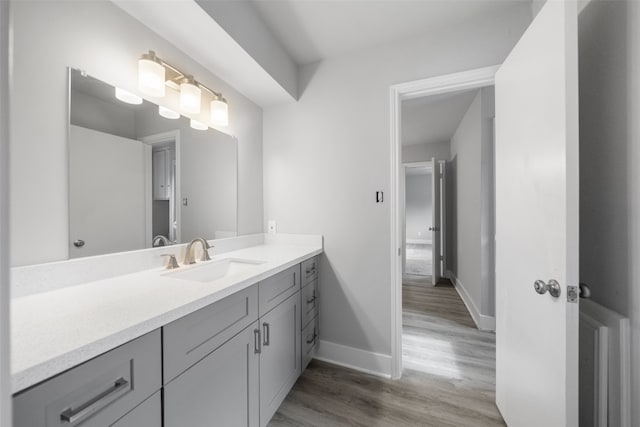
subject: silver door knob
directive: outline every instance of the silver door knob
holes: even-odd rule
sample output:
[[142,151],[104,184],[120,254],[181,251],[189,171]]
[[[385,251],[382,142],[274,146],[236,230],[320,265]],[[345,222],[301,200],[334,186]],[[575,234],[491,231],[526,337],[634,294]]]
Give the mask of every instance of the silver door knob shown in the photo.
[[591,295],[591,291],[589,286],[587,284],[583,283],[579,283],[579,295],[581,299],[589,299]]
[[551,279],[546,283],[541,280],[536,280],[534,284],[534,288],[537,293],[542,295],[548,291],[551,296],[556,298],[560,296],[561,290],[559,283],[555,280]]

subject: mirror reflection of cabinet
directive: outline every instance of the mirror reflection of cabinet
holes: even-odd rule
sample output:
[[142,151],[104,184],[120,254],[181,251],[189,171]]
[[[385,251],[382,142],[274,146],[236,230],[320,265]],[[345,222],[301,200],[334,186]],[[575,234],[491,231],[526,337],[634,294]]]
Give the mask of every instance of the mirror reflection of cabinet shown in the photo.
[[153,196],[154,200],[170,200],[173,193],[173,185],[172,187],[173,176],[174,152],[168,148],[161,148],[163,149],[154,150],[152,154],[153,186]]

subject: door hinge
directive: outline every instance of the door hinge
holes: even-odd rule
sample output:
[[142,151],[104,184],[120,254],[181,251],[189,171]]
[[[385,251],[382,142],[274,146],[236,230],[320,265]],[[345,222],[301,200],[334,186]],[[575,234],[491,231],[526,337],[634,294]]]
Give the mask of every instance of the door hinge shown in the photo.
[[567,301],[571,303],[577,303],[578,297],[579,296],[578,287],[569,285],[568,287],[567,285]]

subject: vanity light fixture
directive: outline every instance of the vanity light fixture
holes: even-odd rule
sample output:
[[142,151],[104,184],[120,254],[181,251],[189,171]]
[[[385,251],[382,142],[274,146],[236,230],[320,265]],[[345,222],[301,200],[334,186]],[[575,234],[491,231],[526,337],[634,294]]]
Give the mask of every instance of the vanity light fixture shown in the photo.
[[165,97],[165,90],[166,72],[165,68],[156,56],[154,51],[149,51],[149,53],[142,55],[138,62],[138,87],[141,92],[147,95],[155,97]]
[[137,105],[142,103],[143,99],[140,97],[120,88],[116,87],[115,90],[115,97],[119,100],[126,103],[131,104]]
[[158,110],[159,115],[165,118],[170,119],[178,119],[180,118],[180,114],[168,108],[159,105]]
[[200,114],[203,95],[208,94],[210,108],[210,120],[213,125],[228,126],[228,103],[221,93],[212,90],[197,80],[191,75],[185,73],[158,57],[151,49],[138,60],[138,87],[141,92],[156,97],[161,97],[165,95],[166,86],[179,91],[180,106],[183,111],[189,114]]
[[214,95],[214,99],[210,102],[210,110],[211,120],[213,124],[223,126],[228,126],[228,105],[225,99],[220,95]]
[[192,119],[191,118],[190,123],[191,128],[198,130],[207,130],[208,128],[209,127],[205,124],[196,120]]
[[183,79],[180,85],[180,105],[182,109],[188,113],[199,114],[201,109],[201,90],[195,83],[193,76],[188,76]]

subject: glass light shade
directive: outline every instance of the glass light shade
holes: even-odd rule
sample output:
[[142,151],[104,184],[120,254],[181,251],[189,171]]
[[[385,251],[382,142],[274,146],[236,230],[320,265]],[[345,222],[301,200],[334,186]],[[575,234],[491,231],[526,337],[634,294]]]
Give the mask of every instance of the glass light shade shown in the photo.
[[183,82],[180,86],[180,105],[183,110],[188,113],[195,114],[199,114],[201,109],[201,89],[195,85],[191,83],[187,82]]
[[116,87],[115,90],[115,97],[119,100],[126,103],[133,104],[138,105],[136,104],[140,104],[144,101],[143,100],[142,98],[127,91]]
[[201,122],[192,119],[191,118],[190,123],[191,128],[198,130],[207,130],[208,128],[209,127],[205,124]]
[[222,99],[215,99],[210,103],[210,107],[211,121],[214,125],[227,126],[228,124],[228,105],[225,99],[221,98]]
[[144,94],[155,97],[165,97],[165,68],[159,63],[150,59],[142,58],[138,62],[138,89]]
[[159,105],[158,110],[159,115],[165,118],[170,119],[176,119],[180,118],[180,114],[168,108]]

